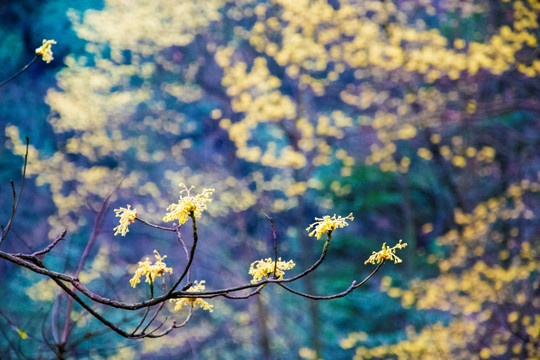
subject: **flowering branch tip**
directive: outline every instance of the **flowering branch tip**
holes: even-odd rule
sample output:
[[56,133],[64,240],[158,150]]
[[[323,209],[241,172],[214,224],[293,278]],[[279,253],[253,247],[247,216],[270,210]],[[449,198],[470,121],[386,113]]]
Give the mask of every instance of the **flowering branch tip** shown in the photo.
[[[183,306],[191,305],[194,308],[198,307],[209,312],[213,312],[213,306],[206,301],[201,298],[183,298],[179,299],[171,299],[170,302],[175,302],[174,311],[178,311],[182,309]],[[193,284],[186,292],[201,292],[205,290],[205,281],[203,280],[199,282],[196,280]]]
[[146,276],[146,280],[149,284],[153,284],[156,277],[159,276],[163,276],[167,272],[172,274],[173,270],[174,269],[166,267],[166,264],[162,261],[168,256],[161,256],[155,249],[154,251],[156,262],[152,265],[148,258],[143,262],[139,262],[138,265],[139,265],[133,277],[130,281],[131,287],[135,288],[138,283],[140,283],[140,276]]
[[119,225],[113,229],[115,232],[114,234],[115,236],[120,233],[124,237],[128,231],[129,232],[128,226],[136,220],[137,214],[137,209],[131,209],[131,205],[127,205],[127,208],[115,209],[116,217],[120,217]]
[[365,264],[371,263],[374,264],[378,264],[387,260],[393,260],[395,264],[397,263],[401,263],[402,259],[395,255],[396,250],[405,248],[407,245],[407,243],[402,243],[401,239],[398,244],[391,248],[387,248],[386,243],[383,243],[382,248],[379,252],[373,252],[369,259],[365,261]]
[[58,43],[54,40],[48,40],[44,39],[42,43],[42,46],[36,49],[35,51],[36,55],[41,56],[43,61],[47,63],[49,63],[53,60],[52,45]]
[[183,188],[180,192],[180,198],[178,203],[170,205],[167,209],[168,212],[162,221],[168,222],[178,220],[180,226],[186,222],[188,218],[192,215],[197,218],[201,217],[203,211],[207,209],[207,205],[206,204],[212,201],[211,196],[216,189],[208,188],[203,189],[202,193],[192,196],[190,194],[190,190],[194,189],[194,186],[187,188],[185,184],[181,183],[179,187]]
[[277,261],[270,258],[255,261],[250,265],[249,274],[253,276],[251,283],[256,283],[264,278],[268,277],[275,272],[276,277],[280,280],[283,280],[284,270],[288,270],[292,269],[296,265],[291,259],[287,262],[281,260],[279,257]]
[[317,239],[319,239],[323,233],[329,233],[338,228],[342,228],[348,225],[347,220],[353,221],[354,219],[353,214],[351,213],[344,218],[335,214],[331,218],[328,214],[322,218],[315,218],[316,222],[310,225],[305,231],[309,231],[314,228],[309,234],[309,236],[316,236]]

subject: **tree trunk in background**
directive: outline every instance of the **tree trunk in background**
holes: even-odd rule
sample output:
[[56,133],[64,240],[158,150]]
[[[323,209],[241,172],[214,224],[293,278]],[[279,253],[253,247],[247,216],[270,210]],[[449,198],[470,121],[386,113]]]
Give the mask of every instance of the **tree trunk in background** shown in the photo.
[[254,297],[256,298],[257,312],[259,325],[260,335],[260,339],[259,346],[261,350],[262,354],[262,358],[266,360],[270,360],[272,359],[270,347],[270,340],[269,333],[267,325],[267,319],[268,317],[266,309],[262,299],[263,294],[259,294],[261,295]]
[[[304,205],[303,200],[299,197],[297,210],[296,225],[300,242],[300,249],[302,256],[300,260],[301,269],[305,269],[312,265],[314,243],[306,235],[306,225],[303,223],[304,219]],[[311,321],[311,326],[309,330],[310,346],[316,353],[317,357],[322,357],[321,326],[319,306],[318,302],[314,300],[304,299],[309,302],[309,314]],[[316,294],[316,291],[312,276],[308,275],[302,279],[305,285],[306,292],[310,294]]]
[[411,272],[414,267],[414,255],[417,245],[416,234],[414,222],[414,215],[411,203],[411,194],[408,173],[402,173],[400,172],[398,176],[402,195],[402,208],[405,224],[405,232],[403,242],[408,243],[409,250],[404,252],[404,260],[407,270]]

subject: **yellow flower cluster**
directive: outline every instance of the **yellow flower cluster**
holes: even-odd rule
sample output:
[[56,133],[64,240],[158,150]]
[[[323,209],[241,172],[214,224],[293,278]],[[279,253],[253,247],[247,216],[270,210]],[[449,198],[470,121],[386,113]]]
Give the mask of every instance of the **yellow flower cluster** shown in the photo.
[[[189,195],[194,186],[192,186],[188,189],[185,184],[181,183],[179,187],[183,188],[180,192],[180,198],[177,204],[172,204],[166,209],[169,211],[163,219],[163,221],[168,222],[178,220],[180,225],[184,224],[187,220],[191,213],[193,213],[195,217],[201,217],[203,211],[207,209],[206,203],[213,201],[210,197],[215,190],[213,189],[203,189],[202,193],[194,196]],[[184,192],[186,196],[183,196]]]
[[369,259],[365,261],[365,264],[371,263],[374,264],[378,264],[386,260],[392,260],[396,263],[400,263],[403,261],[394,254],[397,249],[402,249],[406,247],[408,243],[402,243],[401,239],[398,244],[391,248],[386,247],[386,243],[383,243],[381,251],[377,252],[373,252]]
[[[427,359],[453,358],[454,351],[460,351],[459,354],[465,354],[470,355],[465,358],[473,358],[480,359],[478,351],[474,352],[474,356],[468,352],[467,342],[462,340],[475,336],[476,325],[473,321],[458,319],[445,326],[439,322],[431,326],[427,326],[418,333],[411,327],[405,328],[408,339],[396,344],[387,344],[380,346],[369,348],[362,345],[356,348],[356,354],[352,360],[379,358],[395,358],[402,359],[406,358]],[[362,341],[355,341],[352,345],[353,347]]]
[[[201,298],[183,298],[179,299],[171,299],[170,302],[176,302],[174,309],[174,311],[178,311],[182,309],[183,306],[191,305],[194,308],[198,307],[204,310],[208,310],[209,312],[213,312],[213,305],[211,305],[206,301]],[[191,292],[200,292],[205,290],[205,281],[203,280],[199,282],[194,280],[194,284],[186,291]]]
[[[213,0],[192,2],[188,1],[174,2],[167,0],[155,0],[150,2],[146,0],[133,0],[128,2],[120,1],[104,1],[104,11],[97,11],[85,14],[83,24],[78,20],[74,20],[74,26],[79,36],[83,36],[91,44],[108,43],[112,51],[110,55],[114,62],[121,62],[122,56],[122,51],[128,49],[133,52],[145,56],[157,54],[162,50],[174,46],[185,46],[192,42],[196,35],[205,30],[210,22],[219,20],[222,16],[219,11],[222,6],[223,0]],[[70,9],[69,14],[72,19],[76,16],[76,11]]]
[[36,49],[35,51],[36,55],[39,55],[43,58],[41,59],[47,63],[50,63],[53,59],[53,54],[51,49],[53,44],[57,44],[58,43],[54,40],[47,40],[43,39],[42,46]]
[[354,219],[353,214],[351,213],[346,217],[342,218],[342,217],[335,214],[331,218],[328,214],[322,218],[315,218],[316,222],[310,225],[305,231],[310,231],[314,226],[314,228],[309,234],[309,236],[316,236],[318,240],[323,233],[328,233],[338,228],[342,228],[348,225],[347,220],[353,221]]
[[292,269],[296,265],[291,259],[287,262],[283,261],[279,257],[277,262],[270,258],[255,261],[250,265],[249,274],[253,276],[251,283],[256,283],[264,278],[268,277],[275,272],[276,276],[281,280],[283,280],[284,270],[288,270]]
[[137,214],[137,210],[135,209],[131,210],[131,205],[127,205],[127,209],[122,207],[119,209],[115,209],[116,217],[120,217],[119,225],[113,229],[115,232],[115,236],[120,233],[124,237],[128,231],[129,232],[128,226],[136,220]]
[[[381,358],[391,356],[419,358],[421,354],[433,354],[432,358],[441,358],[443,353],[451,358],[451,354],[462,354],[459,358],[516,358],[539,359],[540,353],[535,343],[515,342],[512,332],[517,331],[538,337],[540,333],[540,317],[531,309],[540,308],[540,299],[535,293],[539,260],[537,246],[533,245],[533,238],[523,238],[521,225],[534,218],[534,212],[525,205],[526,199],[537,195],[540,190],[540,182],[528,178],[508,185],[506,193],[479,203],[468,212],[457,208],[454,213],[455,228],[437,238],[437,245],[454,248],[448,257],[442,258],[434,254],[428,255],[427,263],[438,264],[440,273],[438,277],[424,281],[412,280],[406,289],[391,286],[391,279],[383,280],[381,287],[390,297],[401,298],[402,307],[421,310],[440,311],[450,314],[458,314],[450,324],[424,328],[421,333],[409,333],[406,340],[394,345],[374,348],[367,350],[358,346],[357,353],[368,359],[370,354]],[[506,306],[505,314],[501,317],[503,324],[495,336],[487,332],[493,328],[494,311]],[[508,225],[508,232],[504,235],[497,230],[502,223]],[[463,325],[463,319],[467,319],[468,332],[464,334],[459,330]],[[504,241],[505,236],[511,239],[513,246],[508,246]],[[477,345],[479,334],[482,340],[481,347]]]
[[[235,56],[232,48],[228,47],[217,50],[216,61],[223,68],[224,74],[222,85],[227,88],[226,92],[232,98],[231,103],[234,113],[243,113],[241,120],[233,122],[228,118],[222,118],[219,122],[220,126],[229,133],[229,138],[235,143],[239,157],[251,162],[259,162],[266,166],[281,168],[292,167],[298,169],[306,165],[306,160],[303,154],[290,146],[278,147],[279,142],[269,141],[266,147],[252,146],[247,143],[257,141],[257,129],[268,124],[277,124],[286,119],[293,120],[297,113],[295,104],[290,97],[280,92],[281,80],[270,73],[266,59],[262,57],[255,58],[251,67],[248,72],[248,64],[244,62],[231,63]],[[221,112],[214,113],[216,121],[221,116]],[[279,133],[275,132],[273,137],[279,137]]]
[[23,340],[27,339],[28,336],[26,332],[21,329],[17,328],[16,330],[18,334]]
[[162,256],[155,250],[154,250],[156,261],[153,266],[148,258],[143,262],[139,262],[138,265],[139,265],[133,277],[130,281],[131,285],[134,289],[139,282],[140,284],[140,276],[146,276],[146,282],[152,284],[157,276],[163,276],[167,272],[172,274],[173,270],[174,269],[166,267],[166,265],[162,260],[168,256]]

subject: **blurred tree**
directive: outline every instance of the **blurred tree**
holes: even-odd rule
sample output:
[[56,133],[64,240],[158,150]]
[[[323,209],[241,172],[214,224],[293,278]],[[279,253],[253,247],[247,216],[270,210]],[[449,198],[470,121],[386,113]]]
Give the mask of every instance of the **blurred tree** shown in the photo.
[[[171,185],[183,181],[216,188],[220,205],[210,210],[214,224],[234,224],[235,233],[209,234],[216,246],[204,254],[214,267],[198,271],[242,273],[246,268],[229,262],[234,257],[240,263],[270,249],[271,242],[260,240],[264,225],[252,210],[280,212],[291,221],[280,232],[281,248],[299,255],[308,263],[316,250],[303,231],[307,221],[324,209],[351,209],[363,220],[357,227],[362,239],[349,239],[339,247],[348,264],[335,263],[358,272],[356,248],[369,249],[362,241],[381,243],[403,237],[423,257],[408,256],[406,279],[413,273],[435,279],[417,281],[401,289],[382,283],[391,296],[402,296],[403,305],[437,309],[442,325],[427,324],[424,332],[407,331],[411,339],[397,345],[407,349],[412,341],[427,346],[407,356],[487,356],[508,356],[518,342],[514,338],[488,339],[499,324],[485,310],[506,304],[504,297],[494,302],[491,293],[461,298],[473,308],[445,306],[442,295],[453,299],[477,282],[463,276],[476,276],[489,285],[485,272],[509,271],[507,283],[526,290],[509,290],[508,299],[523,292],[524,304],[532,302],[539,286],[533,280],[538,269],[538,255],[520,250],[527,242],[533,250],[538,242],[536,219],[538,170],[538,72],[538,4],[535,0],[507,2],[479,1],[323,1],[317,0],[287,1],[221,0],[166,2],[108,0],[100,11],[69,12],[78,36],[86,42],[86,55],[65,57],[66,68],[58,74],[58,89],[50,89],[46,100],[52,109],[49,119],[56,138],[54,155],[37,148],[31,152],[29,170],[38,185],[47,185],[57,211],[49,217],[50,237],[61,227],[81,236],[90,231],[84,220],[108,196],[126,198],[157,222],[159,210],[167,206]],[[308,321],[292,309],[269,304],[265,298],[238,314],[238,324],[255,323],[255,312],[262,318],[259,337],[267,355],[270,348],[298,350],[307,340],[290,341],[306,335],[281,314],[289,314],[310,331],[309,348],[299,354],[311,358],[336,353],[337,334],[322,335],[337,310],[311,305]],[[374,347],[399,332],[405,319],[392,328],[374,326],[368,333],[362,319],[358,329],[370,335],[348,337],[344,347],[351,348],[359,340],[358,357],[385,357],[397,352],[394,347]],[[508,333],[533,333],[520,349],[535,345],[538,305],[506,309],[512,315]],[[256,355],[251,336],[219,322],[229,337],[216,346]],[[323,278],[325,286],[305,282],[308,293],[343,284],[339,272]],[[8,125],[6,131],[16,154],[25,151],[17,128]],[[141,257],[137,248],[121,249],[125,263]],[[491,206],[495,218],[474,220],[479,208]],[[424,342],[426,336],[448,340],[444,344]],[[516,218],[498,216],[505,211],[520,211]],[[535,357],[530,350],[515,353],[518,358]],[[519,201],[511,193],[516,186],[524,192]],[[434,298],[432,292],[444,285],[451,287]],[[464,343],[455,344],[468,331],[475,331]],[[212,336],[206,333],[196,340],[199,344]]]

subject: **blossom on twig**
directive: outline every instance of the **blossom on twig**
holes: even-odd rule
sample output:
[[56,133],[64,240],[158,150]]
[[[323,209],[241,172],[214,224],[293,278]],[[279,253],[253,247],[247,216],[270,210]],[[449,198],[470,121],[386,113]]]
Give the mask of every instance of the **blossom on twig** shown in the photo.
[[251,283],[256,283],[262,279],[268,277],[275,272],[278,279],[283,280],[284,270],[288,270],[292,269],[296,265],[291,259],[287,262],[283,261],[279,257],[277,262],[270,258],[255,261],[250,265],[249,274],[253,276]]
[[[176,302],[174,309],[174,311],[178,311],[182,309],[183,306],[191,305],[194,308],[198,307],[209,312],[213,312],[213,305],[209,304],[208,302],[201,298],[183,298],[179,299],[171,299],[170,302]],[[199,282],[195,280],[193,284],[186,292],[200,292],[205,290],[205,281],[203,280]]]
[[386,243],[383,243],[382,248],[379,252],[373,252],[369,259],[365,261],[365,264],[371,263],[374,264],[378,264],[386,260],[393,260],[395,264],[397,263],[401,263],[403,259],[401,259],[395,255],[396,250],[405,248],[407,245],[407,243],[402,243],[401,239],[398,244],[391,248],[386,247]]
[[36,49],[35,51],[36,55],[37,55],[41,56],[43,61],[47,63],[49,63],[53,60],[52,45],[58,43],[54,40],[49,40],[43,39],[42,46]]
[[[167,209],[168,212],[162,221],[168,222],[178,220],[180,225],[184,224],[192,212],[195,217],[201,217],[203,211],[207,209],[207,203],[213,201],[210,197],[215,190],[210,188],[203,189],[202,193],[192,196],[191,197],[190,192],[194,187],[193,185],[188,189],[185,184],[181,183],[179,187],[183,188],[180,192],[180,198],[177,204],[171,204]],[[184,192],[186,196],[183,196]]]
[[316,236],[318,240],[323,233],[327,233],[332,231],[338,228],[342,228],[348,225],[347,220],[353,221],[354,219],[353,214],[351,213],[346,217],[336,216],[336,213],[331,218],[328,214],[322,218],[315,218],[316,222],[310,225],[305,231],[310,231],[314,226],[314,228],[309,234],[309,236]]
[[135,221],[135,219],[137,216],[137,209],[131,209],[131,205],[127,205],[127,208],[115,209],[116,217],[120,217],[119,225],[113,229],[115,232],[115,236],[120,233],[124,237],[128,231],[129,232],[128,226]]
[[148,258],[143,262],[139,262],[138,265],[139,265],[133,277],[130,281],[131,285],[134,289],[139,282],[140,284],[140,276],[146,276],[146,282],[153,284],[156,277],[159,276],[163,276],[167,272],[172,274],[173,270],[174,269],[166,267],[166,265],[162,260],[168,256],[161,256],[155,249],[154,251],[156,262],[152,265]]

